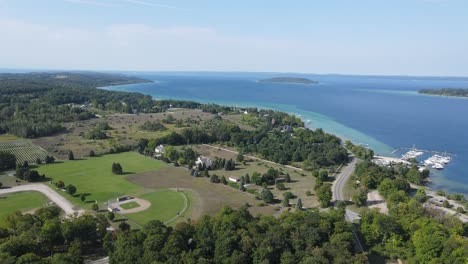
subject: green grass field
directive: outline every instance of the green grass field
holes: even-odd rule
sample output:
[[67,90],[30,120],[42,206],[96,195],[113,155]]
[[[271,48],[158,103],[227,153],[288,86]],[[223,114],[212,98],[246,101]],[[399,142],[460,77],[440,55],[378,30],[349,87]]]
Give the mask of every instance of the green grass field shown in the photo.
[[21,192],[19,193],[14,193],[0,196],[0,227],[4,227],[7,216],[19,210],[23,212],[27,211],[44,206],[48,200],[45,196],[38,192]]
[[11,134],[0,134],[0,141],[11,141],[21,139],[16,136]]
[[144,224],[151,220],[159,220],[163,222],[167,221],[172,218],[176,216],[184,207],[184,200],[181,194],[177,192],[167,189],[145,194],[139,197],[140,198],[147,200],[151,203],[151,207],[147,210],[138,213],[130,214],[126,215],[129,219],[136,222],[140,224]]
[[[74,197],[68,195],[63,192],[59,192],[72,202],[88,209],[91,208],[91,201],[97,200],[100,206],[109,199],[113,199],[117,196],[131,195],[137,196],[149,191],[141,186],[132,183],[127,180],[125,175],[116,175],[112,173],[111,169],[113,161],[120,163],[125,174],[131,174],[157,170],[167,165],[159,161],[141,155],[135,152],[124,152],[126,153],[113,154],[90,158],[81,160],[67,161],[60,163],[41,165],[38,169],[39,173],[52,178],[54,182],[61,180],[65,182],[65,185],[72,184],[77,187],[77,192]],[[86,195],[86,201],[82,202],[79,197],[82,194]]]
[[136,208],[141,206],[136,202],[130,202],[128,203],[120,204],[120,207],[126,210]]

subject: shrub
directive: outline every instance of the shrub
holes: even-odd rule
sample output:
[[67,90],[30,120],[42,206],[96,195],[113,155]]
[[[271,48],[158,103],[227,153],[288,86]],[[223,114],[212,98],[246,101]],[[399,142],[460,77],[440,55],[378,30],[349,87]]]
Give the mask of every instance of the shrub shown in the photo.
[[67,185],[66,189],[67,193],[71,195],[75,194],[77,190],[75,186],[71,184],[70,184],[68,185]]
[[277,189],[280,190],[285,190],[286,188],[284,184],[282,183],[277,183],[276,186]]

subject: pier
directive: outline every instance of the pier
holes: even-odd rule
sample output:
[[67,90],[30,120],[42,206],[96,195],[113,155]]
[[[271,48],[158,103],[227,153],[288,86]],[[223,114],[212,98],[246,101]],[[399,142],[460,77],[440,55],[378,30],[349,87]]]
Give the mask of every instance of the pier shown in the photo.
[[406,150],[410,150],[419,151],[426,153],[430,153],[436,155],[447,155],[453,157],[457,156],[456,155],[448,152],[443,152],[430,150],[426,150],[418,149],[413,147],[413,148],[402,147],[397,149],[391,152],[392,155],[400,151]]

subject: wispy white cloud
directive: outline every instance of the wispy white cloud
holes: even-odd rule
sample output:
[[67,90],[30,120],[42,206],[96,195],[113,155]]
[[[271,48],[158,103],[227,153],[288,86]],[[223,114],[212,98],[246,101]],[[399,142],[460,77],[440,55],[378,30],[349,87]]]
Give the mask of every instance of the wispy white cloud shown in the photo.
[[172,5],[156,2],[144,0],[89,0],[63,0],[63,1],[76,4],[88,5],[97,6],[108,7],[115,6],[119,6],[127,4],[128,5],[142,6],[149,7],[156,7],[172,9],[176,9],[177,7]]
[[[231,34],[209,27],[158,27],[142,24],[120,24],[103,27],[78,28],[61,25],[50,25],[17,20],[0,19],[0,36],[9,41],[0,41],[0,68],[37,68],[98,70],[103,69],[126,70],[171,70],[262,71],[327,73],[332,72],[377,74],[466,75],[468,67],[468,56],[465,51],[466,43],[452,41],[442,38],[423,38],[413,43],[408,42],[407,38],[379,39],[375,38],[358,41],[353,37],[339,36],[335,38],[316,36],[312,39],[275,38],[256,35]],[[438,56],[433,56],[436,49]]]
[[63,0],[63,1],[76,4],[82,4],[86,5],[99,6],[106,7],[115,6],[114,4],[107,2],[100,1],[94,0]]
[[153,2],[138,0],[121,0],[124,2],[132,4],[146,6],[155,7],[159,7],[175,9],[177,7],[170,5]]

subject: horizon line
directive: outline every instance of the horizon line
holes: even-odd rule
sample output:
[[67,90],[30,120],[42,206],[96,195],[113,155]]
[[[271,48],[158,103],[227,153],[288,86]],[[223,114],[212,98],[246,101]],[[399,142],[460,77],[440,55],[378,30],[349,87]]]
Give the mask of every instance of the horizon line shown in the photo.
[[231,70],[227,71],[207,70],[118,70],[102,69],[98,70],[82,69],[39,68],[7,68],[0,67],[0,73],[14,73],[12,72],[5,72],[6,70],[15,71],[23,71],[24,73],[43,72],[95,72],[108,73],[112,72],[117,73],[187,73],[227,73],[232,74],[237,73],[260,74],[288,74],[311,75],[318,75],[353,76],[360,77],[358,76],[367,77],[403,77],[426,78],[468,78],[468,75],[464,76],[458,75],[429,75],[407,74],[377,74],[355,73],[357,74],[349,73],[322,73],[300,72],[278,71],[253,71]]

